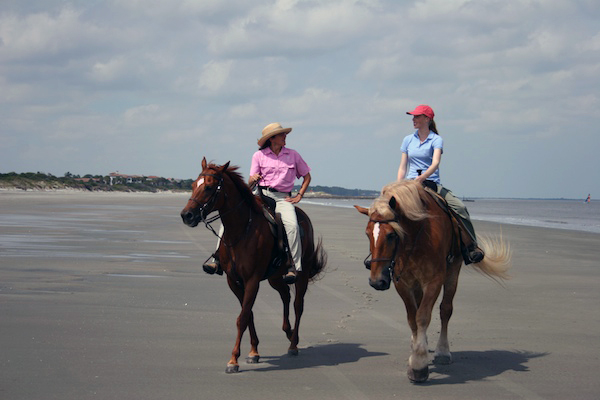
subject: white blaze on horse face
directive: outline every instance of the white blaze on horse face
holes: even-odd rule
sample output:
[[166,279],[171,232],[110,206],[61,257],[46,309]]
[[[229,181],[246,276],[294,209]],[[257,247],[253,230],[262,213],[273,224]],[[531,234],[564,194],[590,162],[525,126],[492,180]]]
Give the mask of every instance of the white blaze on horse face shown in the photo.
[[197,188],[201,186],[204,182],[204,178],[200,178],[197,182]]
[[373,233],[373,237],[374,243],[376,246],[380,231],[380,223],[378,222],[374,224]]

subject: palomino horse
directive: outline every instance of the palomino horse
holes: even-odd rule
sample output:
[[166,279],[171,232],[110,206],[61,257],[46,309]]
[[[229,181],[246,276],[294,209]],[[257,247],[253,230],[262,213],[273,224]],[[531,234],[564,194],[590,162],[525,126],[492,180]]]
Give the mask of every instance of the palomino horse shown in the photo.
[[[429,377],[427,339],[426,332],[430,322],[433,308],[443,286],[444,290],[440,306],[441,330],[434,357],[434,364],[448,364],[452,361],[447,335],[448,323],[453,311],[453,299],[457,289],[459,274],[463,260],[461,255],[457,223],[420,184],[414,181],[400,181],[387,185],[369,209],[355,206],[359,212],[369,216],[366,232],[369,239],[372,259],[364,262],[370,270],[369,285],[378,290],[387,290],[392,282],[405,304],[409,326],[412,332],[412,351],[408,363],[408,378],[414,382],[425,382]],[[511,254],[508,247],[500,237],[495,240],[480,239],[479,244],[486,254],[484,260],[477,264],[470,264],[477,270],[494,279],[508,279],[507,271],[510,267]]]
[[290,290],[282,278],[289,266],[284,262],[269,273],[273,255],[277,253],[277,244],[259,198],[255,197],[247,185],[236,171],[238,167],[229,167],[229,162],[222,166],[207,163],[205,157],[202,162],[202,172],[194,183],[192,195],[181,213],[183,222],[193,228],[203,221],[209,228],[207,217],[212,211],[218,211],[224,227],[224,232],[219,249],[219,257],[222,268],[226,274],[229,287],[237,297],[241,305],[241,311],[237,319],[237,336],[231,358],[227,364],[226,372],[231,373],[239,371],[240,346],[243,333],[249,327],[251,348],[247,359],[247,363],[257,363],[259,359],[258,346],[259,342],[255,328],[252,309],[261,281],[268,278],[270,285],[279,292],[284,308],[282,328],[291,342],[287,354],[298,355],[299,327],[304,305],[304,298],[308,285],[324,268],[326,261],[326,255],[319,241],[315,247],[313,240],[313,227],[307,215],[300,209],[296,208],[299,223],[303,231],[302,244],[302,260],[303,270],[297,274],[295,285],[296,293],[294,304],[295,316],[295,324],[292,330],[289,320]]

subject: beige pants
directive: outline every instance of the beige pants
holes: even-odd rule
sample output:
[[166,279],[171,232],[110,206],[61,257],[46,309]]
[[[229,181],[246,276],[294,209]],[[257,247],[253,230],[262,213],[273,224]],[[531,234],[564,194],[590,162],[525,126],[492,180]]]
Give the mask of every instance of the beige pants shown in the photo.
[[[276,212],[281,214],[282,221],[285,229],[292,258],[297,272],[302,270],[301,258],[302,256],[301,245],[301,241],[295,207],[292,203],[285,201],[287,194],[275,192],[271,192],[264,190],[263,195],[273,198],[276,202]],[[221,224],[218,234],[217,251],[220,245],[220,239],[224,233],[224,228]]]
[[301,241],[295,207],[293,204],[285,200],[288,195],[284,193],[274,192],[263,190],[263,195],[273,198],[276,202],[275,212],[281,214],[282,221],[284,225],[292,258],[297,272],[302,270],[301,258],[302,256]]

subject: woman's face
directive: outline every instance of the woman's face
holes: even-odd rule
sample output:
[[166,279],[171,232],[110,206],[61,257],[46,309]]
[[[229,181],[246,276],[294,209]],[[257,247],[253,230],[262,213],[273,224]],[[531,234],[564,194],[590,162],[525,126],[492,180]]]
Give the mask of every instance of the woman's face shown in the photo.
[[271,144],[276,146],[281,147],[285,146],[287,133],[281,133],[274,136],[269,140],[271,140]]
[[414,116],[413,117],[413,125],[415,129],[423,129],[421,128],[428,129],[429,127],[429,119],[427,116],[423,115],[416,115]]

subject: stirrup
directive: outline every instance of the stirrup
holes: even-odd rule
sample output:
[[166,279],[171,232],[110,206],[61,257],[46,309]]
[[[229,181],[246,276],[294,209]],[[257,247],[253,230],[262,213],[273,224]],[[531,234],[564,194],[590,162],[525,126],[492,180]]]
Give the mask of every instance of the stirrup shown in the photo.
[[285,283],[287,284],[291,284],[295,283],[297,276],[295,269],[290,269],[287,274],[283,277]]
[[484,258],[485,256],[483,251],[478,247],[472,247],[474,248],[469,248],[465,253],[465,265],[467,265],[473,263],[477,263],[481,262]]
[[202,267],[203,267],[204,272],[211,275],[215,274],[215,273],[219,275],[223,275],[223,271],[221,268],[220,263],[216,254],[214,254],[208,259],[213,258],[215,262],[205,262]]

